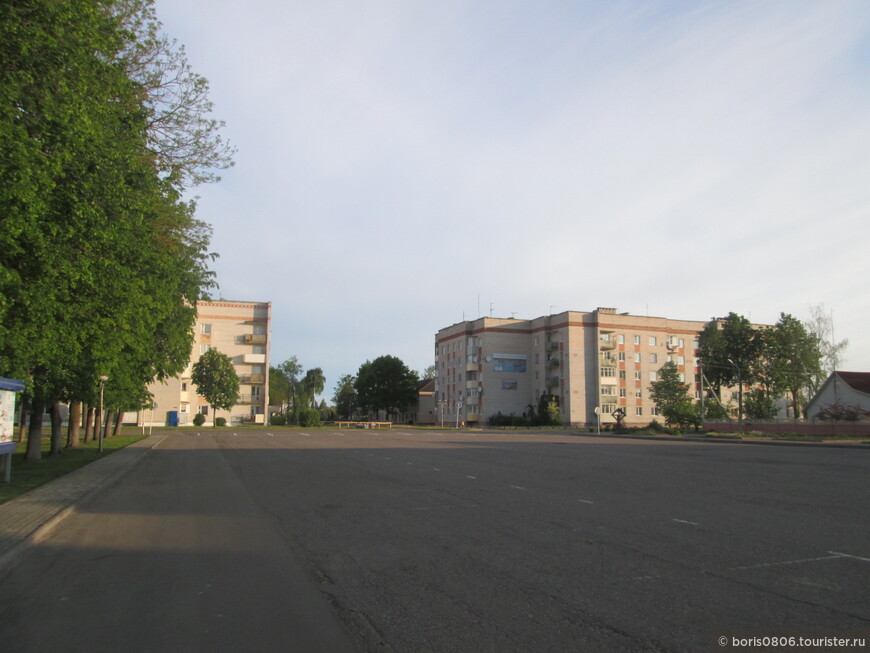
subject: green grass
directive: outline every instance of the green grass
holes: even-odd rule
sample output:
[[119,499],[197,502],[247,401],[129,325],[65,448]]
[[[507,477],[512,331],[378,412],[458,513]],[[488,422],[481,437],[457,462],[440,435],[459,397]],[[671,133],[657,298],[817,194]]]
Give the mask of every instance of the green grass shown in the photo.
[[42,438],[42,458],[37,461],[28,461],[24,460],[26,445],[26,441],[18,444],[16,451],[13,455],[11,484],[5,483],[4,476],[0,473],[0,503],[10,500],[56,478],[60,477],[142,439],[142,434],[126,435],[122,433],[121,435],[105,438],[103,442],[103,454],[98,452],[98,442],[88,442],[75,449],[64,448],[62,453],[48,456],[50,437],[45,433]]

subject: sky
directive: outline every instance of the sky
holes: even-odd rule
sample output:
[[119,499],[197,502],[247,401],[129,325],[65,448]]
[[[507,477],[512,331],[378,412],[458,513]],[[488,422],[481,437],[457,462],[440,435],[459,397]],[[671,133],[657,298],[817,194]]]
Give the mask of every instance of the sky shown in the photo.
[[440,328],[481,316],[533,318],[547,314],[610,307],[634,314],[704,321],[733,311],[757,323],[774,324],[785,311],[804,321],[819,304],[833,322],[835,340],[850,340],[839,368],[870,372],[870,26],[870,3],[863,0],[693,2],[497,0],[305,0],[158,0],[154,6],[167,34],[183,44],[194,70],[209,80],[215,116],[226,123],[223,135],[239,150],[219,183],[197,187],[197,217],[212,225],[219,298],[272,302],[272,365],[296,355],[305,370],[320,366],[326,377],[325,398],[331,398],[340,376],[383,354],[400,357],[411,370],[423,371],[434,362],[434,335]]

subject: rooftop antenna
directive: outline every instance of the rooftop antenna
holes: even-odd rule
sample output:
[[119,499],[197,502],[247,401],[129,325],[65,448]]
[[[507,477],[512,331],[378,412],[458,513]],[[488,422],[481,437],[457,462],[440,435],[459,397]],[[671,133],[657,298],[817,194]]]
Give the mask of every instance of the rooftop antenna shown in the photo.
[[490,316],[492,319],[493,315],[493,311],[494,303],[492,302],[490,302]]

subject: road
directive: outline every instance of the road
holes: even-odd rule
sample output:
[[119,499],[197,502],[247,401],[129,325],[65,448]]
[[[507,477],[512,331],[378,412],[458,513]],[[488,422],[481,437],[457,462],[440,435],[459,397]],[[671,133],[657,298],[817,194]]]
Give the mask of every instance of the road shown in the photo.
[[739,632],[766,635],[812,627],[814,633],[870,635],[870,451],[840,448],[670,442],[516,433],[480,434],[416,430],[358,431],[276,429],[272,431],[192,431],[170,435],[121,480],[77,509],[49,538],[28,550],[0,584],[0,633],[5,651],[462,651],[714,651],[718,637]]

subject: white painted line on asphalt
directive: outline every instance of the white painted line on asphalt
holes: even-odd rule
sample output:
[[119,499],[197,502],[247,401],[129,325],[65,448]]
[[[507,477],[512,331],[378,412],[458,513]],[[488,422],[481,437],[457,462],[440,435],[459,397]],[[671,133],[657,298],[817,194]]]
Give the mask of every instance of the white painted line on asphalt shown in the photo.
[[410,511],[418,511],[441,510],[449,509],[466,508],[472,508],[479,507],[479,504],[460,504],[456,505],[433,506],[423,507],[409,508]]
[[475,479],[476,481],[477,477],[475,476],[467,475],[466,478],[471,479]]
[[756,569],[779,566],[793,565],[842,558],[843,557],[852,557],[841,554],[836,554],[834,555],[822,556],[811,558],[775,562],[763,563],[752,565],[729,568],[731,571]]
[[235,432],[234,431],[233,436],[238,436],[239,434]]
[[525,490],[526,488],[521,486],[513,485],[509,486],[515,489],[521,490]]
[[590,500],[578,499],[578,502],[588,504],[594,504],[594,502]]
[[439,472],[441,471],[440,468],[434,467],[433,466],[433,471]]
[[302,432],[300,432],[300,434],[306,437],[310,437],[310,434]]
[[672,519],[673,522],[689,525],[698,525],[698,523],[696,522],[679,519]]
[[866,562],[870,562],[870,558],[867,558],[839,552],[829,551],[828,553],[838,556],[858,560]]
[[270,437],[274,437],[274,434],[272,433],[268,433],[266,434]]

